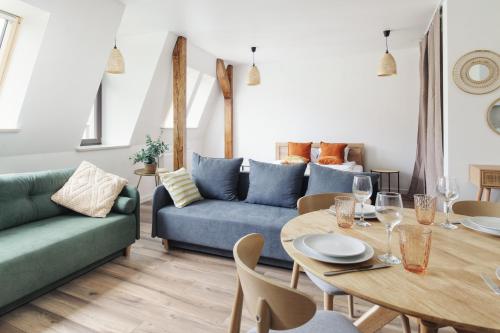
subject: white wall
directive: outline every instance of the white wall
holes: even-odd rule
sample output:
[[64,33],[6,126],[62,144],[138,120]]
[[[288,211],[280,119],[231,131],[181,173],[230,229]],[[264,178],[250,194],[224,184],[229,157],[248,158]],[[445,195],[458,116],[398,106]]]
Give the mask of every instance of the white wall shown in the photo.
[[[463,92],[455,84],[452,78],[453,66],[461,56],[471,51],[481,49],[490,50],[500,53],[500,23],[498,17],[500,10],[500,0],[450,0],[445,3],[444,12],[444,67],[445,139],[445,172],[449,175],[458,179],[462,199],[474,199],[478,189],[468,181],[468,170],[470,164],[500,164],[500,136],[492,131],[489,127],[486,120],[486,113],[489,106],[494,100],[500,97],[500,90],[483,95],[474,95]],[[493,191],[492,199],[500,201],[500,191]]]
[[[416,48],[393,51],[398,67],[398,76],[381,78],[376,76],[376,69],[382,53],[368,53],[339,58],[328,58],[313,62],[292,62],[284,59],[279,63],[258,64],[261,73],[262,85],[252,87],[245,84],[248,66],[235,66],[235,119],[235,155],[265,161],[275,160],[275,142],[300,141],[318,141],[364,143],[366,149],[365,168],[395,168],[401,170],[401,189],[407,191],[415,159],[417,128],[419,85],[418,67],[419,53]],[[223,106],[221,97],[206,133],[204,152],[212,156],[223,156]]]

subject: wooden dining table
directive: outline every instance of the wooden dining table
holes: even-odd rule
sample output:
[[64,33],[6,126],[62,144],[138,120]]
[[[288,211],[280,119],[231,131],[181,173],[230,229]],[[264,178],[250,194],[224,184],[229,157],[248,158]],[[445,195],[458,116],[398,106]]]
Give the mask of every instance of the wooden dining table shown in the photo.
[[[330,264],[311,259],[295,249],[290,238],[294,239],[305,234],[334,232],[336,234],[351,236],[366,242],[375,249],[375,255],[368,263],[376,263],[378,255],[386,252],[387,237],[385,226],[376,220],[367,228],[355,227],[348,229],[338,227],[335,216],[326,209],[298,216],[290,221],[281,230],[281,242],[287,253],[304,269],[315,275],[322,280],[343,290],[347,293],[373,303],[373,307],[354,322],[362,333],[369,333],[377,331],[399,315],[403,314],[418,318],[420,322],[420,329],[422,333],[436,332],[440,327],[452,326],[459,332],[489,332],[500,333],[500,296],[494,294],[480,277],[480,273],[485,273],[498,283],[495,277],[495,270],[500,264],[500,238],[470,230],[461,225],[455,230],[446,230],[437,225],[443,222],[445,218],[443,213],[436,213],[435,225],[427,226],[433,231],[429,264],[425,274],[417,274],[406,271],[402,264],[382,269],[350,273],[329,277],[324,276],[324,272],[346,268],[345,266]],[[404,209],[404,217],[401,224],[417,224],[414,209]],[[391,244],[392,252],[400,258],[399,236],[395,228]],[[455,221],[464,217],[459,215],[451,215],[451,219]]]

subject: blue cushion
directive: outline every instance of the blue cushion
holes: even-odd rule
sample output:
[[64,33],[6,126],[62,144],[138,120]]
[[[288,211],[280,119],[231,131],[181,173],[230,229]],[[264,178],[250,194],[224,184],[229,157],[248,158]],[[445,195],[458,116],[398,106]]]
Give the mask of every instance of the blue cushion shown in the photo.
[[246,202],[251,203],[291,208],[295,208],[297,201],[301,194],[302,186],[306,164],[290,164],[282,165],[258,162],[250,159],[250,183]]
[[244,158],[231,159],[215,158],[209,158],[201,156],[197,153],[193,153],[193,167],[192,172],[194,180],[203,198],[225,200],[236,200],[238,195],[238,181],[240,168]]
[[251,204],[238,201],[202,200],[180,209],[170,205],[161,208],[157,214],[157,233],[163,238],[175,241],[193,244],[224,250],[231,251],[235,243],[242,237],[250,233],[261,233],[265,239],[265,245],[262,253],[262,257],[288,261],[292,261],[282,247],[280,240],[281,229],[289,220],[297,216],[297,211],[293,209]]
[[371,177],[374,192],[377,187],[379,175],[374,173],[359,173],[337,170],[314,164],[310,164],[310,173],[308,186],[306,195],[310,195],[322,193],[340,192],[347,193],[351,193],[353,181],[355,175],[367,175]]

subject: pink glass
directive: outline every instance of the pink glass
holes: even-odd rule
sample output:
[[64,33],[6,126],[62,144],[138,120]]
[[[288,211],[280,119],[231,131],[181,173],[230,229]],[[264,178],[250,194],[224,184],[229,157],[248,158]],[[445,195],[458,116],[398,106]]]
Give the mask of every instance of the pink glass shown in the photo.
[[355,201],[353,197],[345,196],[340,196],[335,198],[335,202],[336,216],[338,226],[342,228],[352,228],[354,223],[355,215]]
[[400,250],[401,250],[403,266],[407,271],[419,274],[425,273],[428,265],[431,247],[431,236],[432,232],[430,228],[417,225],[399,225],[398,230],[400,237]]
[[415,194],[414,199],[415,209],[417,222],[423,225],[430,225],[434,223],[435,214],[436,210],[436,198],[432,196],[424,194]]

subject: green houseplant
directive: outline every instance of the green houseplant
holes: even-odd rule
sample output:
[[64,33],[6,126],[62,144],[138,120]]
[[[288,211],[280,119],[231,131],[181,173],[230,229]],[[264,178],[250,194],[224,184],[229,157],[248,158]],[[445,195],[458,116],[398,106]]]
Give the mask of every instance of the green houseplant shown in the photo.
[[137,152],[130,157],[134,164],[142,162],[147,173],[155,173],[156,171],[159,156],[167,151],[168,151],[168,145],[161,140],[161,137],[155,140],[152,139],[150,135],[146,135],[146,147],[142,148]]

